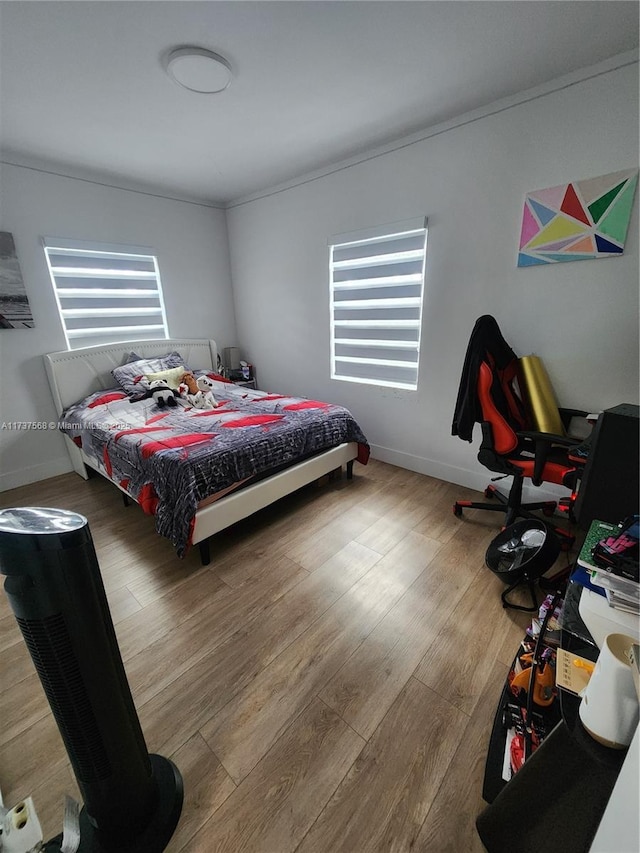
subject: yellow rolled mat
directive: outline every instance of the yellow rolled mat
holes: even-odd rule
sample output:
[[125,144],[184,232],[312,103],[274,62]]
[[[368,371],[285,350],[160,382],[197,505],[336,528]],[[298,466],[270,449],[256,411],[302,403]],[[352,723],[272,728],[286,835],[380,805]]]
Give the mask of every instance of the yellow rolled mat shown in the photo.
[[520,362],[526,395],[528,399],[534,427],[539,432],[561,435],[565,434],[556,399],[551,383],[545,368],[540,358],[534,355],[520,357]]

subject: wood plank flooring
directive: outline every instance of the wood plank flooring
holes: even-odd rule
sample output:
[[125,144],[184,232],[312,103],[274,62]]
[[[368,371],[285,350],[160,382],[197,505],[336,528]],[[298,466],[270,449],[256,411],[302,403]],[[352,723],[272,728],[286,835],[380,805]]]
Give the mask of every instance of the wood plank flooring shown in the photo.
[[[310,486],[213,538],[211,566],[201,567],[197,548],[178,561],[169,543],[155,534],[153,521],[136,506],[123,507],[118,491],[98,477],[85,482],[72,473],[0,494],[0,506],[53,506],[78,511],[89,519],[124,663],[149,750],[172,757],[184,776],[186,802],[168,853],[374,853],[378,851],[482,852],[473,821],[482,808],[481,786],[489,732],[504,676],[529,617],[500,607],[501,582],[484,566],[484,554],[502,516],[470,511],[459,521],[450,510],[455,498],[475,497],[469,490],[372,460],[367,467],[356,466],[354,480],[334,479]],[[64,793],[78,797],[74,776],[43,692],[5,596],[0,593],[0,786],[7,804],[33,794],[47,839],[61,830]]]

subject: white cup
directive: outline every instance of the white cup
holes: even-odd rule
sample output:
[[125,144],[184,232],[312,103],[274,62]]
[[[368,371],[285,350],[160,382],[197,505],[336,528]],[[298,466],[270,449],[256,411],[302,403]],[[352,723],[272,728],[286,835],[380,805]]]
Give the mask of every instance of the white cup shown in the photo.
[[605,637],[595,668],[587,686],[583,692],[579,711],[579,715],[584,727],[591,736],[603,745],[614,748],[624,748],[629,745],[637,727],[640,715],[640,706],[631,668],[630,649],[635,640],[627,635],[614,633]]

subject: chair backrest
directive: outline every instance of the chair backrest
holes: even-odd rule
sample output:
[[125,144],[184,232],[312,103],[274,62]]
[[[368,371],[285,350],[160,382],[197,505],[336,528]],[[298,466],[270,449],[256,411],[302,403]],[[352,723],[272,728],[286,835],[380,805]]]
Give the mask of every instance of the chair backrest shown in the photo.
[[477,391],[482,413],[483,421],[491,425],[493,450],[499,455],[506,456],[517,448],[519,441],[516,431],[529,428],[530,421],[521,390],[522,380],[517,357],[515,357],[502,368],[497,367],[493,356],[487,352],[479,367]]
[[499,455],[509,454],[517,447],[519,441],[514,431],[528,428],[530,420],[521,390],[522,386],[518,357],[503,338],[495,318],[490,315],[483,315],[476,322],[469,341],[457,398],[451,433],[471,442],[474,423],[487,423],[492,427],[491,446]]

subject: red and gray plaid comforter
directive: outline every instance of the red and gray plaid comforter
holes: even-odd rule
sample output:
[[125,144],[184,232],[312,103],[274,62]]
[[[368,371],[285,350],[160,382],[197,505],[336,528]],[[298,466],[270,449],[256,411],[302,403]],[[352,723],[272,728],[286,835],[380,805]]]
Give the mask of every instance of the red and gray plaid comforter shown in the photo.
[[214,411],[189,408],[182,400],[177,407],[159,407],[150,399],[133,403],[119,390],[95,392],[63,412],[61,429],[80,446],[93,465],[128,492],[146,511],[155,515],[157,532],[171,540],[181,557],[187,550],[198,502],[234,484],[347,442],[360,444],[358,460],[366,464],[370,452],[364,434],[347,409],[336,405],[300,398],[249,390],[233,385],[217,383],[213,390],[219,405]]

